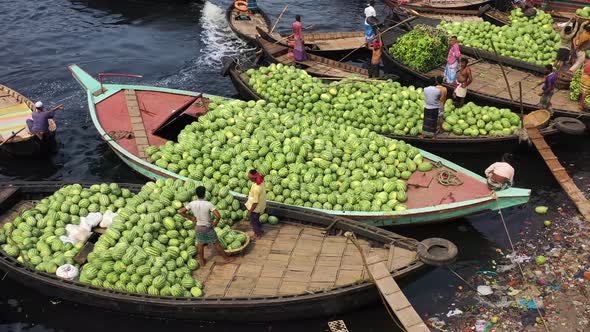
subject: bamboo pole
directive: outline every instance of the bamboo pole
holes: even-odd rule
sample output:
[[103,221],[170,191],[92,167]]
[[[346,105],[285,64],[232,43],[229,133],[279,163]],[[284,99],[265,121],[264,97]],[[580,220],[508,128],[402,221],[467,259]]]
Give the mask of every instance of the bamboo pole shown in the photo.
[[6,143],[13,139],[15,137],[22,131],[26,128],[24,127],[22,128],[16,132],[15,132],[8,138],[1,143],[0,142],[0,146],[2,146]]
[[269,32],[270,35],[272,35],[272,34],[276,28],[280,20],[281,20],[289,5],[287,4],[286,4],[275,22],[272,28]]
[[[279,39],[275,42],[272,44],[278,44],[282,42],[282,41],[290,38],[294,36],[294,34],[290,34],[290,35],[283,37]],[[315,26],[315,24],[311,24],[302,28],[305,30],[309,29]]]
[[523,106],[522,90],[522,86],[521,81],[518,82],[519,90],[520,108],[520,114],[522,120],[523,118],[523,111],[524,113]]
[[496,60],[501,69],[501,71],[503,75],[511,101],[515,101],[514,100],[511,90],[505,71],[498,54],[494,44],[491,40],[491,44],[496,57]]

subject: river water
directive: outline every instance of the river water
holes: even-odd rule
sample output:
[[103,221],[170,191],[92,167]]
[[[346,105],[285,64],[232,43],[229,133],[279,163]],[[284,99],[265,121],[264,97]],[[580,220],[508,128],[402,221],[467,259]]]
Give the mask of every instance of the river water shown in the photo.
[[[166,0],[143,3],[119,0],[106,1],[98,0],[0,0],[0,36],[0,82],[13,88],[34,100],[42,100],[47,105],[64,104],[67,109],[57,115],[61,150],[49,160],[35,161],[0,160],[0,181],[21,180],[43,180],[140,182],[144,181],[116,157],[100,139],[88,116],[85,96],[65,67],[75,62],[94,75],[100,72],[126,73],[143,75],[142,84],[192,90],[228,96],[237,96],[229,80],[220,75],[220,61],[222,56],[251,52],[250,47],[234,36],[225,22],[224,10],[230,1],[199,2],[184,4],[168,4]],[[344,319],[350,331],[395,331],[394,325],[380,303],[356,312],[306,321],[253,324],[233,324],[221,322],[189,322],[130,316],[101,310],[45,297],[19,285],[8,278],[0,279],[0,331],[142,330],[146,331],[173,330],[224,331],[327,331],[327,322],[336,319]],[[435,236],[447,238],[457,244],[460,250],[459,258],[452,268],[467,278],[480,269],[489,269],[490,260],[498,257],[497,248],[508,249],[508,241],[498,214],[488,214],[440,225],[398,230],[402,234],[422,239]],[[537,154],[531,151],[516,155],[517,186],[533,188],[533,204],[503,212],[511,236],[516,240],[520,238],[526,220],[535,219],[531,212],[535,205],[545,203],[554,206],[559,202],[569,203]],[[316,31],[362,29],[364,0],[302,0],[291,3],[284,19],[278,26],[278,31],[287,31],[295,13],[302,15],[304,25],[313,24]],[[461,283],[446,269],[433,269],[411,277],[402,287],[419,313],[433,315],[448,311],[453,306],[453,294]],[[588,150],[577,148],[586,146],[588,139],[578,138],[560,146],[555,151],[576,179],[588,176]],[[502,154],[443,155],[474,171],[481,172]],[[274,18],[283,8],[283,2],[259,0],[259,4]]]

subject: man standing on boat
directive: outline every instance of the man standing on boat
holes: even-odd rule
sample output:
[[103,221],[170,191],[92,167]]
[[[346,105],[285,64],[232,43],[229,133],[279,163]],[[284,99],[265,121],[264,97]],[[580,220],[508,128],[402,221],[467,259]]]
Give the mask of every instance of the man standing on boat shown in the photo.
[[247,4],[248,12],[254,14],[259,12],[259,7],[258,9],[257,1],[255,0],[247,0]]
[[35,135],[42,140],[45,134],[49,133],[49,119],[54,119],[55,111],[64,109],[64,105],[59,105],[55,107],[49,111],[44,111],[43,103],[40,101],[35,102],[35,109],[32,114],[32,119],[27,119],[26,122],[28,129],[30,133]]
[[450,40],[450,47],[447,58],[447,62],[444,73],[445,77],[445,82],[452,84],[456,81],[457,72],[459,63],[459,60],[461,56],[460,49],[459,45],[457,41],[457,36],[452,36]]
[[300,15],[296,15],[295,20],[292,25],[294,40],[294,49],[293,51],[295,61],[303,61],[307,60],[307,55],[305,51],[304,44],[304,40]]
[[473,79],[471,70],[468,66],[468,62],[467,58],[461,58],[460,63],[460,68],[458,73],[456,82],[454,84],[454,90],[455,104],[457,108],[462,107],[464,103],[464,99],[467,93],[467,86],[472,83]]
[[574,39],[574,45],[576,57],[576,61],[569,70],[573,74],[583,65],[586,58],[586,53],[590,48],[590,23],[587,23],[582,30],[585,30]]
[[257,170],[253,169],[249,171],[248,176],[253,183],[249,192],[248,199],[244,206],[246,206],[250,224],[253,230],[254,234],[251,238],[254,240],[263,235],[262,224],[260,221],[260,215],[265,212],[266,204],[266,191],[263,176]]
[[382,52],[382,46],[381,39],[380,37],[367,47],[372,51],[370,63],[368,69],[369,78],[376,78],[380,77],[380,72],[379,67],[381,62]]
[[549,109],[551,108],[551,99],[554,93],[556,83],[557,79],[557,73],[553,70],[553,66],[551,64],[547,64],[545,67],[544,83],[542,87],[542,91],[538,94],[541,98],[539,103],[542,108]]
[[511,187],[513,183],[514,173],[515,173],[514,168],[507,162],[511,159],[509,154],[505,154],[502,158],[502,162],[497,162],[489,166],[484,172],[486,176],[488,185],[489,188],[496,191],[507,189]]
[[375,24],[376,20],[376,12],[374,7],[375,3],[375,1],[374,0],[370,0],[366,7],[364,11],[365,15],[365,38],[368,43],[372,42],[376,34],[373,25]]
[[444,109],[447,98],[448,93],[447,88],[443,85],[442,84],[443,80],[443,76],[436,76],[434,79],[434,83],[436,88],[440,90],[441,94],[439,98],[439,105],[438,118],[437,131],[441,125],[443,121]]
[[569,22],[557,24],[558,31],[561,39],[560,46],[559,50],[558,50],[556,62],[555,61],[554,65],[557,71],[561,70],[562,66],[570,61],[572,41],[575,34],[576,34],[575,27],[575,20],[572,22],[571,18]]
[[[204,258],[204,246],[210,244],[223,256],[226,263],[233,261],[225,252],[225,251],[221,246],[214,228],[220,220],[221,216],[219,212],[213,204],[205,199],[206,189],[202,186],[196,187],[197,200],[191,202],[185,207],[179,210],[178,213],[185,218],[194,222],[197,240],[197,245],[198,259],[201,266],[205,266],[206,262]],[[215,215],[215,220],[211,224],[211,214]],[[192,216],[186,213],[191,210]]]
[[431,138],[435,136],[438,128],[438,122],[440,106],[440,102],[442,93],[440,89],[435,86],[429,86],[423,89],[425,106],[424,110],[423,127],[422,133],[425,138]]

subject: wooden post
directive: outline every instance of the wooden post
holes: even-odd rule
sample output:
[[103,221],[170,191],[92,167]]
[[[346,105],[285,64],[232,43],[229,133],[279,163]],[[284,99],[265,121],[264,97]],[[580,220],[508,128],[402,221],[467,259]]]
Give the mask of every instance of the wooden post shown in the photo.
[[275,22],[272,28],[269,32],[269,34],[273,35],[272,34],[276,28],[279,22],[282,18],[288,7],[288,4],[286,4]]
[[497,60],[498,64],[500,67],[506,83],[509,95],[511,99],[511,101],[515,101],[514,100],[511,90],[505,71],[498,54],[494,44],[495,43],[491,42],[492,47],[496,57],[496,62]]
[[520,106],[520,110],[521,122],[523,118],[523,111],[524,113],[523,107],[522,90],[522,85],[520,80],[518,83],[519,89],[519,94]]

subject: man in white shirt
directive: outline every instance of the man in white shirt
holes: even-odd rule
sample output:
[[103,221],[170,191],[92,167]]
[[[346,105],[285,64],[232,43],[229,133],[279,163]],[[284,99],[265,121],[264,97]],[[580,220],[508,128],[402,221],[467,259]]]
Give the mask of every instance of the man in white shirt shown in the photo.
[[488,187],[493,190],[498,191],[510,188],[513,184],[514,172],[514,168],[507,162],[509,158],[507,155],[503,156],[503,157],[501,162],[497,162],[491,165],[485,170],[485,174],[487,178]]
[[[203,266],[205,266],[206,262],[204,258],[204,246],[207,244],[212,244],[215,248],[224,258],[226,263],[233,261],[233,259],[229,257],[221,246],[214,228],[220,220],[221,216],[219,212],[213,204],[205,199],[206,189],[202,186],[196,187],[196,194],[198,199],[187,204],[187,206],[179,210],[178,213],[185,218],[196,223],[195,228],[197,240],[197,247],[199,263]],[[215,216],[215,220],[211,224],[211,213]],[[193,214],[191,215],[187,214],[189,210]]]
[[365,38],[368,43],[372,43],[373,39],[376,35],[375,30],[369,21],[369,18],[373,18],[376,19],[376,12],[374,8],[375,1],[374,0],[370,0],[366,8],[365,9],[365,22],[364,20],[365,28]]
[[365,15],[365,24],[368,24],[367,19],[367,18],[372,17],[376,17],[376,12],[374,8],[375,2],[374,0],[370,0],[367,6],[364,11]]

